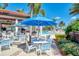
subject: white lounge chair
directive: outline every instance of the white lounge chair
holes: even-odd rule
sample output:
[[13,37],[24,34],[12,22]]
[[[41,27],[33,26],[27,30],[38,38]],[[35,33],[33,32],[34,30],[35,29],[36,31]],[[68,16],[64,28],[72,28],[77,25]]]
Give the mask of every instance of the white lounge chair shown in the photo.
[[40,53],[41,55],[44,51],[47,55],[52,55],[51,44],[50,43],[46,43],[46,44],[41,45],[40,49]]
[[32,50],[36,49],[36,47],[35,46],[31,44],[29,45],[27,41],[26,43],[26,51],[29,52]]
[[6,47],[6,45],[9,49],[11,44],[10,41],[11,40],[3,40],[1,41],[0,42],[0,51],[1,51],[3,46]]
[[50,38],[49,36],[46,41],[49,43],[45,43],[41,45],[39,50],[36,51],[40,51],[39,52],[41,55],[44,51],[47,55],[52,55],[52,51],[51,48],[52,50],[51,44],[52,46],[52,40]]
[[[30,35],[29,34],[26,34],[26,36],[27,38],[24,39],[26,40],[26,48],[25,48],[26,52],[30,52],[32,49],[36,48],[31,44],[31,42],[29,42],[31,38],[30,38]],[[30,44],[29,44],[30,43]]]

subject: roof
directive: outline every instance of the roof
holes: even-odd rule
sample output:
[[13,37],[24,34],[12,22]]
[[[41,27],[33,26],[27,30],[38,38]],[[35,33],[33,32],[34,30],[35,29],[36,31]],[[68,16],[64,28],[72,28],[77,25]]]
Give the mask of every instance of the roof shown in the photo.
[[0,15],[3,15],[15,17],[25,18],[29,18],[30,16],[30,14],[28,14],[17,12],[9,11],[11,10],[0,9]]

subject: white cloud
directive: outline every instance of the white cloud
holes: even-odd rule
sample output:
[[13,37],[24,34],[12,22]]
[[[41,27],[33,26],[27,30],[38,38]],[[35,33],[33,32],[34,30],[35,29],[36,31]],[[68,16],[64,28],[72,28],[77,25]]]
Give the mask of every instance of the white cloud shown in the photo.
[[70,19],[73,20],[74,20],[78,17],[74,16]]
[[61,19],[61,17],[55,17],[55,19]]

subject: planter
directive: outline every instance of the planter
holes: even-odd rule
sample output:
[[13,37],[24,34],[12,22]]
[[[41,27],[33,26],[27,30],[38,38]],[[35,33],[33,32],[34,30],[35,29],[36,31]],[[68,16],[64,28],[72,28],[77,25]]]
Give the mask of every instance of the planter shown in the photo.
[[54,40],[58,41],[63,39],[67,36],[64,34],[57,34],[55,35],[56,39]]

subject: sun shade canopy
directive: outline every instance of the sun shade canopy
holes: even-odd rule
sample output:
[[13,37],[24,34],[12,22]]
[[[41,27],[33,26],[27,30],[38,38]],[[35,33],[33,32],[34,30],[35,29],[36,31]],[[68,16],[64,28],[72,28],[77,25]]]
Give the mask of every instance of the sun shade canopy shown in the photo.
[[45,17],[33,17],[28,19],[27,19],[20,22],[22,24],[32,26],[49,26],[56,25],[55,21],[54,23],[53,20],[49,19]]

